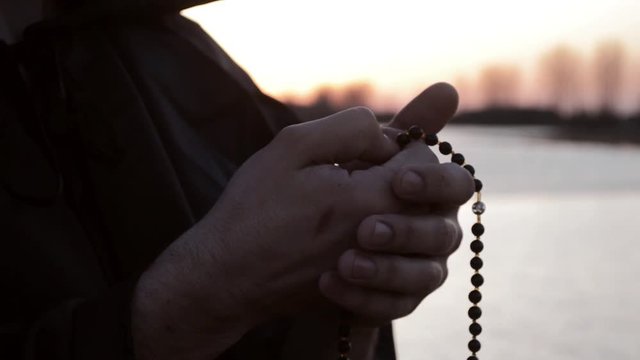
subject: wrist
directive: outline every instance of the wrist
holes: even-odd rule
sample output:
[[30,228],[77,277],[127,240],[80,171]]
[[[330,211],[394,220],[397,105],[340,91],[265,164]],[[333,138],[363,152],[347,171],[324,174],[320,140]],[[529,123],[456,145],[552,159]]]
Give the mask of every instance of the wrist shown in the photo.
[[236,342],[250,329],[261,321],[255,312],[242,305],[247,303],[237,299],[231,290],[235,281],[219,270],[225,267],[211,257],[208,250],[196,248],[200,242],[190,241],[199,235],[194,227],[170,246],[140,278],[135,286],[131,306],[131,324],[133,345],[137,358],[144,360],[149,359],[210,359],[216,357]]

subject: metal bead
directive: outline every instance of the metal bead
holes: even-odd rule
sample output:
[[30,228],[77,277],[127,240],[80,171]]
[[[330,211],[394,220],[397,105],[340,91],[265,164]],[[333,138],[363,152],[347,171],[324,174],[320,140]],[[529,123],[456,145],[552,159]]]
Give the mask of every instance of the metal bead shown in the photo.
[[486,205],[481,201],[477,202],[472,205],[472,210],[474,214],[479,215],[483,214],[484,213],[486,209]]

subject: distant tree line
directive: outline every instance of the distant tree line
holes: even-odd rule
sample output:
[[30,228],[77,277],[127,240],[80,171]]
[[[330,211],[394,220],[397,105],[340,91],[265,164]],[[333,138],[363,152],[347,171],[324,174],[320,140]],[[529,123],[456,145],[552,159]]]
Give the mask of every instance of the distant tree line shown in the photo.
[[[527,81],[522,70],[518,66],[510,64],[489,64],[479,71],[473,92],[480,96],[480,103],[475,112],[460,115],[457,120],[461,122],[492,123],[503,123],[554,124],[560,122],[570,122],[582,124],[596,122],[627,122],[640,124],[640,69],[635,69],[628,52],[620,41],[610,40],[598,43],[590,56],[584,56],[575,49],[567,45],[558,45],[545,52],[540,58],[533,77],[534,87],[538,96],[537,103],[531,99],[523,99],[522,94]],[[342,109],[358,105],[370,105],[374,91],[373,87],[364,81],[339,87],[323,86],[315,91],[314,99],[307,104],[289,103],[303,119],[312,119],[322,117]],[[621,115],[620,109],[621,99],[627,90],[636,92],[636,115]],[[380,114],[382,120],[388,120],[393,114]],[[469,91],[469,85],[466,81],[461,92]]]
[[[536,89],[541,95],[541,106],[570,117],[575,114],[584,114],[588,110],[609,117],[618,112],[625,87],[625,79],[633,80],[631,76],[631,63],[627,52],[621,41],[609,40],[597,45],[591,56],[585,57],[569,45],[559,45],[546,52],[540,59],[537,74],[538,83]],[[519,68],[513,65],[493,64],[483,69],[478,80],[480,93],[484,96],[484,107],[493,108],[514,107],[520,104],[519,97],[522,90],[522,74]],[[640,107],[640,77],[636,87],[637,107]]]

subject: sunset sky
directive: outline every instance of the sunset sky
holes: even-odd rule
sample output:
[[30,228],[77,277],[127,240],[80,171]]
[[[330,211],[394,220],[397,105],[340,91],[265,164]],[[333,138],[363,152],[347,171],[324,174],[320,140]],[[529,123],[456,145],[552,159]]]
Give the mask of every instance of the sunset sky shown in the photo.
[[523,104],[536,104],[543,96],[537,81],[540,56],[555,46],[565,44],[576,49],[587,65],[598,42],[614,39],[620,41],[626,48],[625,94],[619,105],[626,110],[640,103],[640,6],[640,0],[542,0],[528,1],[488,0],[477,1],[467,0],[432,1],[416,0],[333,0],[315,1],[293,0],[225,0],[187,10],[184,14],[200,23],[254,79],[264,91],[277,97],[304,98],[320,85],[338,85],[354,82],[370,82],[376,91],[373,107],[396,109],[426,85],[436,81],[448,81],[460,87],[463,105],[476,104],[480,99],[474,87],[481,69],[490,64],[508,64],[518,66],[522,73],[521,100]]

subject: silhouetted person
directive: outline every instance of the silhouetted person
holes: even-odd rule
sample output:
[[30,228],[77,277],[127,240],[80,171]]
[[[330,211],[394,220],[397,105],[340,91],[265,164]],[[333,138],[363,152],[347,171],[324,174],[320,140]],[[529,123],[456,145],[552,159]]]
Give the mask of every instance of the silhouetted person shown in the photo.
[[[286,107],[261,93],[249,78],[198,26],[178,15],[178,10],[204,1],[43,1],[2,1],[0,58],[1,236],[0,359],[319,359],[336,357],[335,342],[339,307],[354,313],[353,359],[394,358],[388,321],[408,314],[446,278],[446,258],[459,244],[461,233],[456,217],[458,208],[474,191],[469,173],[454,164],[440,165],[424,144],[415,144],[400,152],[392,140],[395,129],[381,129],[369,109],[354,108],[320,120],[300,124]],[[392,125],[403,129],[416,122],[431,133],[440,129],[456,109],[457,97],[452,87],[439,83],[422,94],[400,113]]]

